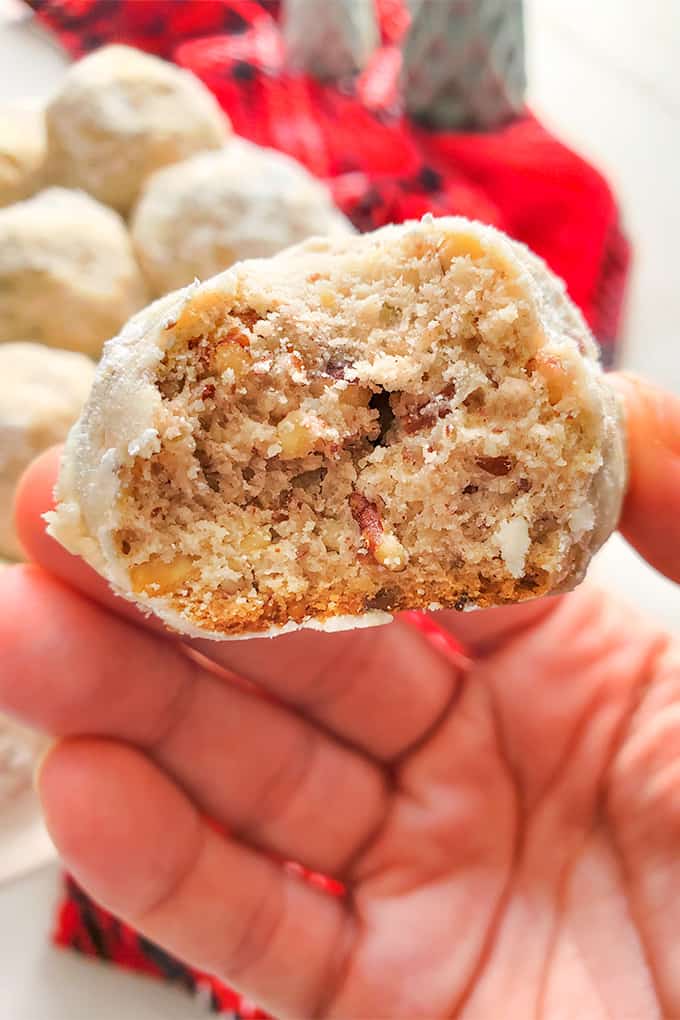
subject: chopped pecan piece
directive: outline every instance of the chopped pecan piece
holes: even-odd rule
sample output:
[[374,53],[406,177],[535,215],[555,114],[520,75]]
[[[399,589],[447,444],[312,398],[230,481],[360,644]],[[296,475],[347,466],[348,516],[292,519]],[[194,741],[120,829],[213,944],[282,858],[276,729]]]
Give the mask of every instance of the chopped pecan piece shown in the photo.
[[412,411],[408,412],[402,419],[402,429],[407,434],[411,434],[424,428],[432,426],[437,418],[442,419],[448,416],[451,412],[451,406],[446,402],[455,395],[456,389],[455,383],[451,382],[431,400]]
[[351,493],[349,499],[350,511],[372,552],[383,533],[383,526],[376,505],[361,494],[355,491]]
[[366,598],[364,606],[366,610],[373,610],[390,611],[394,608],[398,601],[399,593],[385,588],[381,588],[372,596]]
[[405,433],[410,435],[432,425],[435,420],[435,415],[433,410],[429,409],[425,407],[412,411],[403,416],[401,420],[402,428]]
[[325,367],[325,373],[335,379],[341,380],[345,378],[345,372],[349,365],[349,360],[338,357],[331,357],[328,361]]
[[246,333],[241,328],[235,324],[231,324],[222,332],[221,337],[222,342],[239,344],[238,345],[243,348],[248,348],[250,345],[250,340]]
[[374,559],[381,565],[393,571],[399,571],[405,568],[408,558],[407,552],[395,536],[389,533],[385,533],[381,519],[376,505],[358,492],[353,492],[349,497],[350,510]]
[[248,328],[252,329],[255,324],[262,318],[253,308],[244,308],[242,309],[233,309],[233,315],[243,323]]
[[490,457],[478,457],[476,460],[477,465],[485,472],[494,476],[499,477],[509,474],[512,469],[512,460],[506,456]]

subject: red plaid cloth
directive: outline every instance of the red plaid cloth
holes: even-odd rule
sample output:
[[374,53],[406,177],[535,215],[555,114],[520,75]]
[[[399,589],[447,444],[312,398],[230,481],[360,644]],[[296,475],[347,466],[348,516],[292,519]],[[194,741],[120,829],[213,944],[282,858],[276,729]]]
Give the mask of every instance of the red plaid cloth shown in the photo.
[[230,1014],[233,1018],[260,1018],[268,1016],[214,977],[187,967],[145,938],[123,924],[107,911],[95,904],[71,878],[66,878],[64,898],[59,908],[54,936],[55,944],[79,951],[85,955],[109,961],[121,967],[176,984],[197,996],[216,1012]]
[[[212,975],[187,967],[156,945],[121,922],[106,910],[94,903],[72,878],[66,876],[63,899],[58,911],[53,939],[57,945],[73,949],[85,955],[114,963],[120,967],[175,984],[193,994],[217,1013],[226,1013],[235,1020],[268,1017],[257,1006]],[[308,880],[320,885],[331,894],[337,894],[340,887],[320,876],[307,874]]]
[[[418,128],[404,117],[399,99],[400,44],[409,23],[404,0],[376,0],[383,44],[356,82],[338,87],[286,72],[282,39],[278,28],[279,0],[85,0],[30,0],[32,8],[74,57],[114,40],[147,50],[191,69],[216,95],[240,135],[290,153],[328,183],[337,203],[361,231],[424,214],[458,213],[497,225],[538,252],[565,281],[601,344],[605,365],[613,362],[629,256],[612,191],[599,173],[549,134],[530,113],[495,132],[475,134],[432,133]],[[191,970],[99,908],[69,878],[54,937],[57,943],[174,982],[203,995],[213,1008],[242,1018],[265,1015],[214,977]],[[408,614],[442,652],[455,658],[461,651],[424,616]],[[320,876],[304,874],[306,880],[322,884],[330,894],[339,894],[339,887]]]

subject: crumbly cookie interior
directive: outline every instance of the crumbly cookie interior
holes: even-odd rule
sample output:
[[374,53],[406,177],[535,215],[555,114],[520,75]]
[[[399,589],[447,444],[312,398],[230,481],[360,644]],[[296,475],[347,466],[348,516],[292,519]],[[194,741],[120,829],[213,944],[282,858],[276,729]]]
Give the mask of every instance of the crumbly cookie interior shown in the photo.
[[167,323],[167,347],[155,381],[160,395],[155,447],[121,468],[120,525],[115,538],[135,592],[169,597],[178,610],[201,626],[228,633],[376,609],[392,611],[437,605],[495,604],[532,597],[550,590],[569,573],[578,539],[594,526],[588,491],[601,462],[597,416],[580,394],[577,361],[558,357],[542,335],[536,312],[509,264],[470,235],[424,237],[416,231],[388,242],[378,240],[337,257],[320,250],[315,262],[299,259],[305,275],[272,271],[271,287],[242,286],[233,302],[205,288],[190,299],[177,323]]

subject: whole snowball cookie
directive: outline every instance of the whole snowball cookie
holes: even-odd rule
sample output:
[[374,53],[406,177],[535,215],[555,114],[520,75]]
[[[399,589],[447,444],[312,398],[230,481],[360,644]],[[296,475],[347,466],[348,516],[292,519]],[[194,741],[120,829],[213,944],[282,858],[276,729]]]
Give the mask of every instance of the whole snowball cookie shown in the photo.
[[0,106],[0,207],[25,199],[34,193],[40,185],[45,155],[45,142],[44,119],[42,111],[30,106]]
[[56,188],[44,191],[31,199],[0,209],[0,341],[19,340],[30,337],[50,346],[67,348],[98,356],[104,341],[114,335],[131,314],[146,302],[146,291],[125,225],[117,214],[83,193]]
[[94,363],[82,354],[48,348],[30,341],[0,345],[0,559],[21,557],[21,550],[13,528],[13,497],[19,477],[32,459],[49,446],[64,440],[69,429],[77,418],[88,395],[95,371]]
[[347,235],[354,232],[351,224],[334,205],[327,189],[294,159],[274,150],[260,147],[241,139],[234,139],[219,152],[206,153],[157,172],[148,181],[133,215],[131,230],[138,258],[153,292],[158,296],[185,285],[196,277],[205,279],[244,259],[270,256],[312,235]]
[[145,178],[159,168],[184,159],[199,151],[221,147],[230,133],[230,123],[209,91],[192,73],[126,46],[112,45],[99,50],[77,63],[67,72],[62,85],[46,109],[48,178],[51,183],[84,189],[103,202],[126,214],[134,203]]

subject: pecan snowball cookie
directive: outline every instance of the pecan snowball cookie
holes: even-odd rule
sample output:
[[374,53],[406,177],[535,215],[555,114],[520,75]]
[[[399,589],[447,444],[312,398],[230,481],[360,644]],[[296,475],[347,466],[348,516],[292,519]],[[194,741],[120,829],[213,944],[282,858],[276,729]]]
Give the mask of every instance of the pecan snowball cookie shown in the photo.
[[116,591],[154,612],[179,631],[213,637],[279,633],[303,626],[327,630],[385,622],[396,609],[500,605],[570,588],[581,579],[590,558],[617,523],[624,482],[624,454],[616,399],[601,375],[594,342],[560,283],[536,256],[492,229],[457,218],[426,219],[360,236],[309,240],[270,259],[240,263],[216,278],[166,297],[133,319],[106,351],[86,410],[69,437],[57,489],[58,507],[49,517],[49,532],[106,576]]
[[204,280],[238,261],[272,255],[315,234],[328,235],[354,233],[351,224],[334,205],[327,189],[299,163],[287,155],[234,138],[223,150],[201,154],[157,172],[148,181],[132,218],[131,231],[138,258],[153,293],[161,295],[185,285],[197,277]]
[[82,192],[51,188],[26,201],[0,209],[0,341],[30,339],[52,346],[77,350],[98,358],[104,341],[114,335],[132,314],[146,303],[146,290],[125,225],[118,215]]
[[17,483],[24,470],[37,455],[50,446],[63,441],[79,414],[87,397],[94,377],[95,367],[90,359],[78,353],[52,349],[34,343],[21,342],[0,345],[0,564],[3,557],[18,558],[23,554],[13,528],[13,499]]
[[25,199],[35,192],[40,185],[45,152],[44,123],[42,110],[30,104],[17,105],[0,105],[0,207]]
[[48,179],[52,183],[86,190],[103,202],[126,214],[134,203],[145,178],[158,168],[182,160],[199,151],[222,147],[230,132],[230,123],[211,93],[192,73],[130,47],[112,45],[101,48],[72,66],[46,109]]

